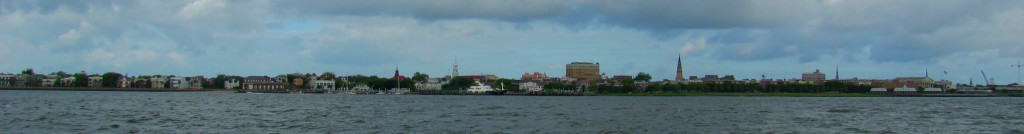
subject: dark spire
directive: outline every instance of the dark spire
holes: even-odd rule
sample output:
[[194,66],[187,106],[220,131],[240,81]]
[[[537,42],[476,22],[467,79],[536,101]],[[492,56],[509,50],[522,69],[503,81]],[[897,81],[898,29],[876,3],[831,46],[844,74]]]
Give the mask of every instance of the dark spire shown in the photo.
[[683,76],[682,72],[681,59],[681,54],[677,56],[677,65],[676,76],[675,80],[678,81],[680,81],[684,79]]
[[393,78],[397,80],[401,79],[400,78],[399,70],[397,66],[396,67],[395,73]]

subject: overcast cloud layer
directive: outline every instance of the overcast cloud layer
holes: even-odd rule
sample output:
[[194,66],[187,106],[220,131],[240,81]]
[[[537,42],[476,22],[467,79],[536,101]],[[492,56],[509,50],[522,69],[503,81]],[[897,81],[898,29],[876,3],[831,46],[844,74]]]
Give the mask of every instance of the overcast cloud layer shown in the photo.
[[542,72],[559,77],[564,74],[564,64],[573,61],[602,62],[602,72],[612,75],[650,72],[658,79],[673,78],[675,56],[683,54],[686,75],[734,74],[741,78],[759,78],[762,74],[774,78],[796,78],[800,73],[821,69],[832,76],[835,66],[839,64],[842,78],[888,78],[906,76],[923,76],[925,67],[931,70],[932,77],[966,83],[970,79],[981,80],[979,70],[985,70],[1001,84],[1016,82],[1016,69],[1008,67],[1024,57],[1024,0],[859,0],[767,1],[759,0],[707,1],[653,0],[648,1],[576,0],[433,0],[429,1],[397,0],[352,1],[346,0],[315,1],[289,0],[108,1],[104,0],[77,1],[55,0],[0,0],[0,64],[0,72],[16,72],[26,68],[35,68],[39,73],[59,70],[97,73],[113,71],[134,75],[149,74],[212,75],[221,73],[243,75],[270,75],[293,72],[337,72],[343,74],[389,75],[396,65],[406,73],[424,72],[434,76],[443,76],[449,73],[453,58],[458,57],[462,74],[493,74],[513,78],[524,72]]

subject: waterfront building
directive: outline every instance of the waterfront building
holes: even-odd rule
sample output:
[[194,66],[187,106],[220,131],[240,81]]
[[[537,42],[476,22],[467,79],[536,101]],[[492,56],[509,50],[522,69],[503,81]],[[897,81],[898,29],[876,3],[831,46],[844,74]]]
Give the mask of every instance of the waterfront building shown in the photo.
[[88,79],[88,87],[96,88],[101,87],[102,87],[102,77],[101,77],[97,75],[93,76],[89,76]]
[[17,77],[13,74],[5,73],[0,73],[0,87],[9,87],[14,86],[15,77]]
[[183,77],[171,77],[168,82],[170,87],[167,88],[181,89],[184,88],[188,88],[188,84],[184,84],[187,82]]
[[521,78],[521,80],[528,81],[543,81],[548,79],[548,76],[545,74],[544,74],[537,72],[533,72],[533,74],[528,73],[524,73]]
[[41,85],[43,87],[54,87],[57,85],[55,85],[59,80],[58,76],[54,75],[45,75],[41,82],[42,82]]
[[706,75],[702,78],[701,79],[702,81],[707,82],[711,82],[718,81],[719,79],[718,75]]
[[240,81],[239,81],[235,79],[228,79],[230,80],[225,80],[224,83],[224,88],[227,89],[235,89],[239,87],[240,87],[241,84]]
[[629,75],[614,75],[612,79],[612,80],[616,82],[620,82],[624,80],[631,79],[633,79],[633,76]]
[[571,62],[570,64],[566,64],[566,78],[570,78],[578,80],[597,80],[601,78],[600,69],[599,63],[581,62]]
[[538,83],[534,82],[524,82],[519,84],[519,89],[522,91],[537,92],[542,90],[542,88]]
[[42,80],[41,86],[44,87],[55,87],[55,85],[58,80],[59,79],[53,78],[46,78]]
[[917,88],[907,87],[908,86],[904,86],[899,88],[894,88],[893,91],[894,95],[917,95],[918,93]]
[[824,84],[825,78],[826,80],[826,75],[818,70],[816,68],[815,72],[805,73],[802,74],[802,80],[811,82],[817,85],[819,85]]
[[131,87],[132,83],[132,78],[126,76],[122,76],[118,81],[118,86],[116,87],[123,88],[127,88]]
[[926,77],[898,77],[890,80],[876,80],[872,82],[872,87],[895,88],[903,87],[918,88],[923,88],[936,87],[933,79]]
[[873,80],[875,79],[860,79],[856,77],[848,79],[839,79],[838,82],[845,83],[845,84],[858,85],[865,85],[870,86]]
[[889,93],[888,89],[884,88],[871,88],[870,91],[870,93],[879,94],[884,94]]
[[28,80],[32,78],[31,77],[30,75],[22,74],[17,74],[15,77],[14,82],[13,80],[13,85],[17,87],[25,87]]
[[68,76],[70,77],[67,77],[59,79],[59,80],[61,84],[62,85],[57,85],[55,86],[64,87],[71,87],[75,84],[73,84],[74,80],[74,77],[72,76]]
[[155,77],[151,77],[150,80],[151,88],[168,88],[167,86],[168,78],[163,76],[153,76]]
[[443,85],[439,78],[430,78],[423,82],[415,83],[415,86],[417,90],[441,90],[442,85]]
[[243,85],[243,89],[246,90],[266,91],[277,90],[282,89],[284,84],[269,77],[265,76],[249,76],[244,79]]
[[202,84],[205,79],[203,76],[194,76],[192,77],[185,77],[184,82],[183,80],[182,87],[180,88],[195,89],[203,89]]
[[496,80],[500,78],[495,75],[491,74],[486,74],[482,75],[471,75],[459,76],[462,77],[467,78],[475,80],[483,80],[481,81]]
[[354,87],[353,86],[353,90],[362,91],[367,91],[372,89],[367,85],[365,84],[359,84],[357,85]]
[[335,88],[335,82],[334,80],[324,79],[316,79],[310,81],[310,86],[312,89],[319,90],[327,91],[328,90],[334,90]]

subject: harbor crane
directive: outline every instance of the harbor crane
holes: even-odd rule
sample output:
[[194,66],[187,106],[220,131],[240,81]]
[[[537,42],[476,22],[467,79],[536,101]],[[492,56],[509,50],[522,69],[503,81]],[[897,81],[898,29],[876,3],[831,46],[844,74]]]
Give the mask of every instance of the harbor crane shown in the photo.
[[[991,78],[987,77],[987,76],[983,70],[981,70],[982,76],[983,74],[983,79],[985,80],[985,84],[986,86],[991,85],[992,85],[991,81],[989,79]],[[994,78],[993,79],[994,81]]]

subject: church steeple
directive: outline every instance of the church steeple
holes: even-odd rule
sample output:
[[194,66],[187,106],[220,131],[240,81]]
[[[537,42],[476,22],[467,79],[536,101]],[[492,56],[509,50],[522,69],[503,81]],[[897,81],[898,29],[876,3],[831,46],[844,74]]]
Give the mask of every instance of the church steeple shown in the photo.
[[393,77],[393,79],[398,80],[400,80],[401,76],[400,78],[399,69],[397,65],[396,64],[396,68],[395,73]]
[[676,74],[675,80],[678,81],[684,80],[682,72],[681,59],[681,55],[678,55],[677,59],[677,63]]
[[458,70],[457,57],[453,58],[453,68],[451,76],[451,80],[452,79],[456,78],[459,74]]

